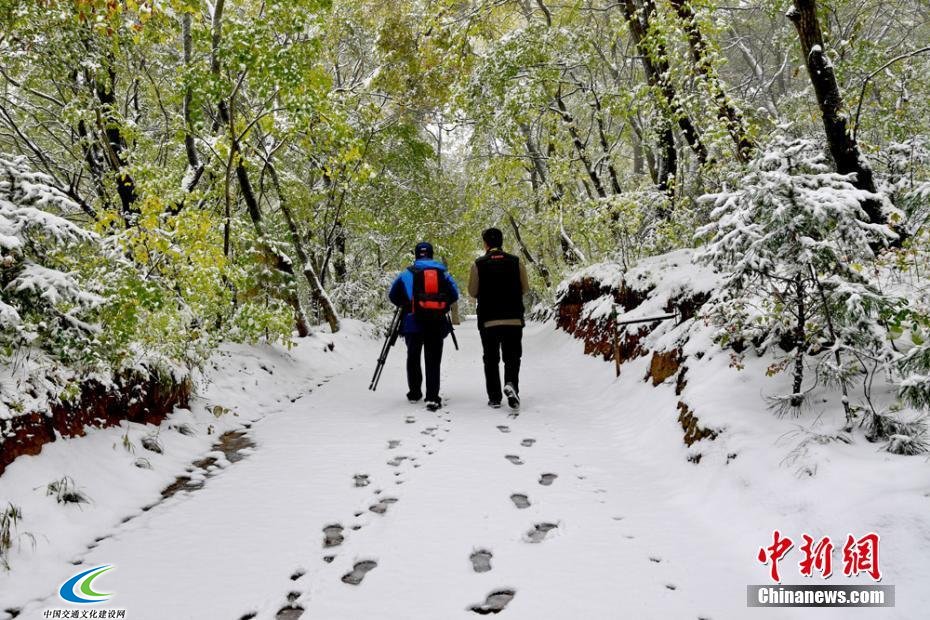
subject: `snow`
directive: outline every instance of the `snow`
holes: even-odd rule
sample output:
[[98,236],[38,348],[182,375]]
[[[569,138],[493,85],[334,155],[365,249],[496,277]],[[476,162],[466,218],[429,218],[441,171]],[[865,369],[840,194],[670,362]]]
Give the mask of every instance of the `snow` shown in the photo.
[[18,292],[30,291],[50,304],[57,305],[63,301],[73,302],[81,305],[90,306],[96,305],[102,302],[102,297],[83,291],[72,275],[55,269],[50,269],[30,261],[25,261],[22,271],[7,285],[6,290]]
[[[582,355],[580,343],[546,323],[526,327],[522,381],[523,409],[517,418],[484,405],[478,337],[472,320],[456,329],[462,350],[446,349],[442,390],[448,406],[434,414],[403,399],[403,346],[392,351],[377,393],[365,391],[380,344],[363,324],[345,319],[339,334],[315,334],[289,351],[277,346],[227,346],[218,356],[190,410],[177,409],[157,433],[165,454],[143,451],[139,440],[157,429],[126,425],[47,445],[39,456],[18,458],[0,479],[0,499],[23,507],[21,529],[37,536],[34,551],[26,541],[12,553],[10,573],[0,573],[0,609],[23,607],[22,618],[39,618],[45,609],[68,607],[56,596],[58,586],[80,570],[108,563],[117,567],[94,583],[115,595],[105,606],[126,609],[133,619],[274,617],[293,591],[308,617],[332,619],[379,618],[473,618],[467,609],[501,588],[517,592],[502,618],[916,618],[930,602],[925,554],[930,533],[926,517],[930,476],[922,460],[879,453],[856,437],[853,444],[799,442],[805,430],[835,430],[829,412],[813,411],[798,419],[780,419],[765,411],[761,391],[783,390],[784,376],[767,379],[759,368],[731,369],[727,353],[713,350],[706,331],[696,331],[687,346],[707,350],[706,363],[690,369],[684,397],[704,423],[725,429],[717,439],[684,447],[673,386],[644,382],[648,356],[628,362],[617,379],[611,365]],[[843,539],[848,534],[881,533],[883,584],[897,585],[898,607],[890,610],[806,609],[747,610],[745,585],[767,583],[768,568],[754,558],[776,527],[798,541],[803,532]],[[181,492],[143,512],[188,464],[210,452],[219,433],[246,425],[254,445],[240,462],[221,461],[202,489]],[[92,501],[80,506],[60,505],[45,495],[45,485],[67,474]],[[358,586],[344,584],[340,578],[365,559],[378,562]],[[474,573],[468,555],[483,548],[492,552],[490,572]],[[323,549],[323,527],[344,525],[342,545]],[[539,523],[557,524],[540,543],[528,543],[526,533]],[[781,569],[785,583],[803,583],[796,566],[786,560]],[[509,497],[524,492],[532,505],[518,510]],[[387,498],[396,498],[381,515],[369,509]],[[829,583],[871,583],[870,579],[840,577]],[[559,474],[549,487],[538,483],[542,473]],[[120,443],[127,430],[136,452],[127,452]],[[352,477],[367,474],[371,484],[357,488]],[[133,466],[138,457],[148,458],[152,470]],[[638,273],[655,278],[659,272],[645,264]],[[192,437],[176,431],[182,424],[196,430]],[[218,406],[232,410],[217,418],[211,412]],[[699,465],[686,459],[701,452]]]

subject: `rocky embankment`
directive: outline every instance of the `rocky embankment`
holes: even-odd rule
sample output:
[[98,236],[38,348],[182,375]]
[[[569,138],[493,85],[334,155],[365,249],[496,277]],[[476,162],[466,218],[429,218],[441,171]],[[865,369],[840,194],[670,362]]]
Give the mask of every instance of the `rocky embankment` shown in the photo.
[[[692,264],[691,250],[681,250],[643,260],[633,269],[624,272],[619,265],[608,263],[594,265],[575,274],[561,284],[558,291],[555,320],[558,327],[583,341],[585,354],[596,356],[614,364],[618,375],[624,372],[624,364],[639,357],[650,356],[650,361],[644,381],[651,381],[654,386],[672,382],[679,398],[677,416],[684,433],[684,442],[689,446],[697,441],[715,438],[721,430],[703,427],[697,414],[685,400],[683,393],[687,383],[689,356],[685,354],[686,345],[694,333],[706,328],[699,314],[718,278],[707,268]],[[624,323],[674,314],[675,318],[631,323]],[[692,355],[700,359],[701,352]]]

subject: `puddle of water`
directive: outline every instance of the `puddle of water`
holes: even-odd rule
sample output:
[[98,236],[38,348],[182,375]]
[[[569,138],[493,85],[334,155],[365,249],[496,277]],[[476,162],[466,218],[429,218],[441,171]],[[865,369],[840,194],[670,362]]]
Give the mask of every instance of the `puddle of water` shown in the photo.
[[213,449],[222,451],[229,462],[234,463],[243,460],[247,455],[243,453],[246,449],[255,447],[255,444],[249,436],[243,431],[228,431],[221,436],[218,443],[213,446]]
[[[230,463],[239,462],[247,456],[244,452],[246,449],[255,447],[255,444],[243,430],[235,430],[224,433],[212,447],[212,451],[220,451]],[[161,493],[163,499],[167,499],[182,491],[192,491],[202,488],[205,483],[205,478],[199,477],[195,479],[188,475],[177,476],[175,481],[163,489]],[[207,470],[218,462],[215,456],[207,456],[192,463],[193,468],[200,471],[206,478],[213,474]]]

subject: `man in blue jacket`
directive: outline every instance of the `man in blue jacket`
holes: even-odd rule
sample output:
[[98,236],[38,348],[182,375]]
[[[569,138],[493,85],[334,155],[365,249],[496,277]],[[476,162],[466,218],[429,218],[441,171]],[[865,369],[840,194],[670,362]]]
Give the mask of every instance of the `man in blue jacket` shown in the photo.
[[412,266],[400,273],[391,285],[388,295],[391,303],[406,310],[399,331],[404,337],[407,348],[408,401],[417,403],[423,396],[421,389],[423,378],[420,361],[422,350],[425,363],[426,407],[433,412],[441,407],[440,390],[440,369],[444,338],[450,333],[451,329],[447,314],[452,304],[458,300],[459,292],[456,283],[443,264],[433,259],[433,246],[427,242],[420,242],[414,249],[415,260]]

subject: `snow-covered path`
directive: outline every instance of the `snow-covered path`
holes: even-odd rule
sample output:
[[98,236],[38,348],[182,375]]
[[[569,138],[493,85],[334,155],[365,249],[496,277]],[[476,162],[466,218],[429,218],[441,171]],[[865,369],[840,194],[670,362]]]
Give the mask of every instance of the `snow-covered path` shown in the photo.
[[[308,618],[442,619],[476,617],[470,609],[500,590],[515,592],[501,618],[741,618],[745,617],[800,618],[805,610],[746,610],[746,584],[763,582],[763,569],[751,563],[764,530],[744,506],[739,520],[719,522],[730,508],[703,503],[700,490],[681,483],[679,473],[695,467],[681,458],[670,465],[666,449],[649,449],[650,428],[671,423],[672,395],[654,389],[656,411],[625,412],[609,365],[581,355],[578,343],[544,325],[526,328],[523,379],[524,406],[518,417],[486,407],[480,365],[480,345],[472,322],[457,332],[463,350],[455,352],[448,340],[442,383],[447,406],[435,414],[403,400],[402,345],[392,352],[377,394],[366,390],[378,344],[354,368],[323,383],[310,394],[254,423],[248,432],[256,447],[248,456],[209,478],[203,488],[178,494],[132,518],[81,556],[83,567],[111,564],[118,568],[98,583],[117,593],[109,605],[127,609],[130,619],[199,618],[206,619],[273,618],[287,605],[301,606]],[[40,617],[40,610],[62,605],[52,590],[47,599],[29,602],[21,617]],[[483,550],[491,553],[490,570],[477,572],[469,556]],[[358,585],[343,580],[361,562],[369,570]],[[841,616],[819,609],[818,618]]]

